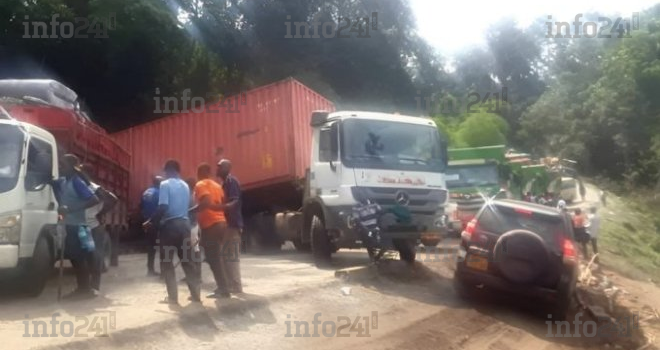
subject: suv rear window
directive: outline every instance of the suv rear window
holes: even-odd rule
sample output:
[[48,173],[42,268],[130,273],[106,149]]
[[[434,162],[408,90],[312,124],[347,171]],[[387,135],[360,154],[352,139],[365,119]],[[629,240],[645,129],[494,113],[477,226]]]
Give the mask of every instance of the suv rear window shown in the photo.
[[524,210],[517,211],[513,208],[494,205],[485,206],[478,219],[480,229],[491,234],[500,235],[512,230],[519,229],[528,230],[536,233],[548,242],[555,242],[555,237],[558,233],[569,234],[566,230],[565,222],[561,217],[542,214],[536,212]]

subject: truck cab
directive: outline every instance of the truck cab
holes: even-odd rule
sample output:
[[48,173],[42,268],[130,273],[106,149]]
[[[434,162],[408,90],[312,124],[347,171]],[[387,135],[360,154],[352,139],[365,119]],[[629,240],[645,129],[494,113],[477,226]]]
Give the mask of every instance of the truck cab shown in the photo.
[[485,159],[474,159],[470,160],[464,160],[450,161],[447,171],[446,177],[447,187],[451,193],[450,200],[455,206],[450,218],[450,228],[455,232],[461,232],[477,213],[485,203],[487,198],[491,198],[500,192],[500,188],[499,165],[497,161]]
[[444,210],[448,197],[444,174],[447,162],[446,144],[440,135],[434,122],[425,118],[367,112],[342,111],[338,112],[313,112],[311,124],[313,130],[311,163],[304,196],[302,219],[302,244],[310,246],[317,264],[329,263],[331,254],[340,248],[363,248],[363,238],[356,230],[352,209],[360,203],[376,203],[385,211],[401,209],[409,213],[409,219],[404,225],[395,221],[380,224],[383,249],[397,249],[403,260],[414,261],[416,244],[421,240],[438,240],[446,232],[446,218]]
[[47,131],[33,125],[13,120],[4,109],[0,106],[0,283],[10,283],[16,279],[24,291],[31,295],[41,294],[53,265],[55,248],[54,235],[58,217],[54,194],[49,183],[54,177],[58,176],[56,139]]

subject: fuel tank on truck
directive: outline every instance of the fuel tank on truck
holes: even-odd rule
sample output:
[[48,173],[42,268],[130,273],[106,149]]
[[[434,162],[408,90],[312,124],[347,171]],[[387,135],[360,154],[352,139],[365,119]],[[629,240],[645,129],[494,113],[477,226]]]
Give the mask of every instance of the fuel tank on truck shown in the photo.
[[311,157],[311,135],[310,118],[313,110],[335,110],[331,102],[293,78],[289,78],[275,83],[254,89],[246,92],[186,113],[175,114],[113,134],[114,139],[131,154],[130,208],[136,211],[142,193],[151,183],[152,176],[160,174],[165,161],[172,158],[181,162],[183,178],[195,178],[197,166],[204,161],[214,166],[223,157],[233,162],[233,173],[239,180],[244,193],[251,197],[245,204],[280,202],[281,206],[300,205],[301,200],[294,195],[296,183],[303,179]]

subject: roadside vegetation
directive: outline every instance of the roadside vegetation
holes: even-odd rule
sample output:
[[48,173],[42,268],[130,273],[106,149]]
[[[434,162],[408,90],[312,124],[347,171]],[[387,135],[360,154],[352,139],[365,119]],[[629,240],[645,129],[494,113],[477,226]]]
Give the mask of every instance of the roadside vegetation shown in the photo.
[[660,199],[651,191],[643,191],[622,192],[622,187],[609,185],[607,193],[607,206],[600,209],[603,220],[599,243],[599,247],[603,264],[630,277],[638,279],[646,279],[650,278],[656,283],[660,282],[660,218],[657,214],[660,210]]

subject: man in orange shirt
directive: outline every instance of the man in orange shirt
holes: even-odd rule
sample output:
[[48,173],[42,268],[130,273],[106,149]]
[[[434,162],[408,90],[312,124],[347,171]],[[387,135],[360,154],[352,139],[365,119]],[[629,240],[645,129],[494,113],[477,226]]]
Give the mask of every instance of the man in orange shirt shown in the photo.
[[213,273],[217,288],[213,293],[208,295],[209,298],[229,298],[230,294],[228,290],[227,278],[222,253],[222,248],[225,244],[225,233],[227,225],[223,209],[224,192],[221,186],[211,178],[212,176],[211,165],[204,163],[198,166],[198,181],[195,187],[195,196],[199,207],[197,217],[201,233],[201,240],[200,245],[204,250],[204,254],[209,265]]

